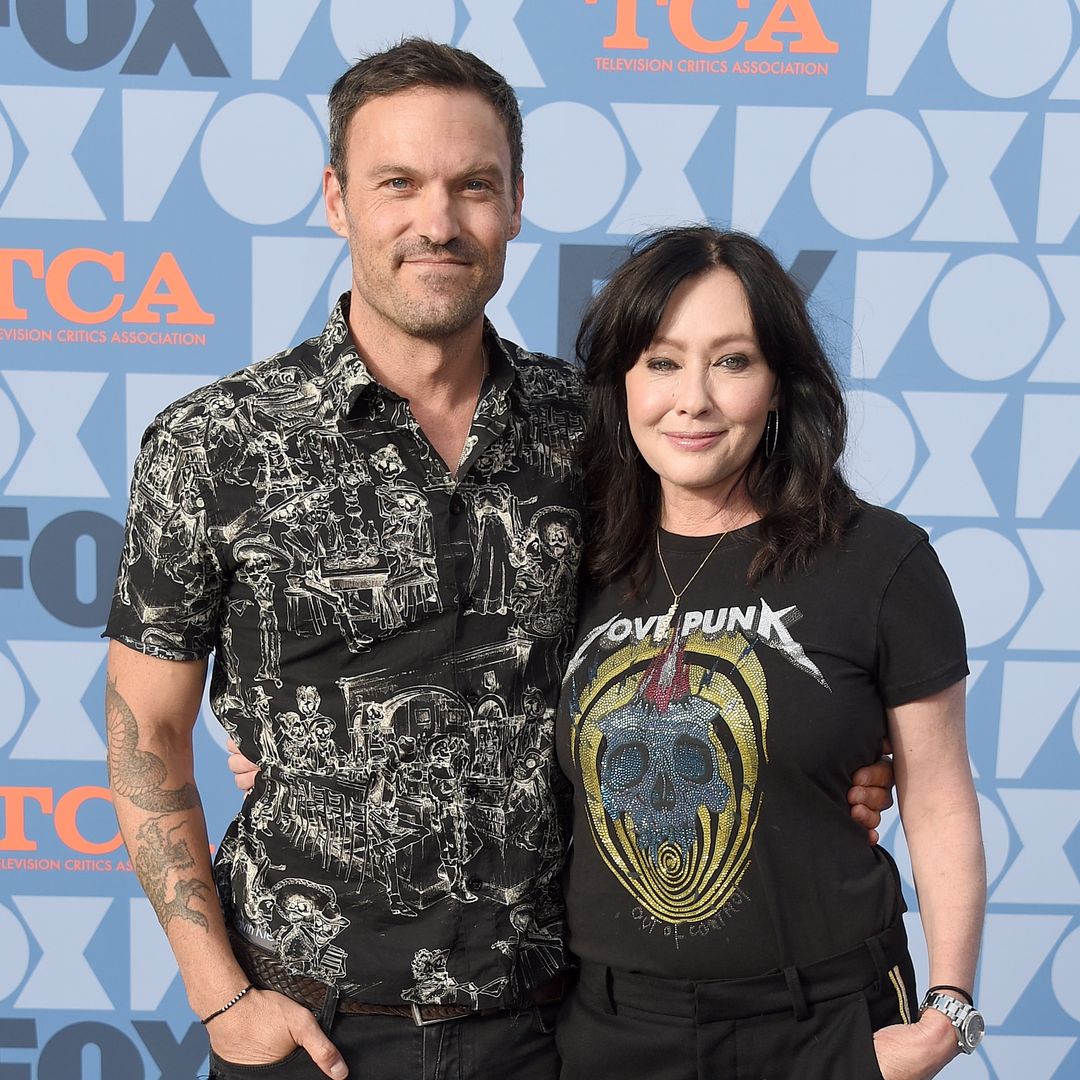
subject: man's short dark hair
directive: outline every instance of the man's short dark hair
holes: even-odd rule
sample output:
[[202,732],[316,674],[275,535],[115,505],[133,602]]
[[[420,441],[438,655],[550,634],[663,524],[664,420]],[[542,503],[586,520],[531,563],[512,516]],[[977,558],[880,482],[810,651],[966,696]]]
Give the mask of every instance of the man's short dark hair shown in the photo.
[[371,54],[357,62],[336,81],[329,94],[329,128],[330,164],[343,191],[346,186],[346,153],[349,122],[357,109],[372,98],[416,89],[431,88],[474,91],[490,103],[502,121],[506,130],[511,160],[511,183],[515,189],[521,173],[523,152],[522,119],[518,100],[512,88],[501,74],[470,52],[422,38],[411,37],[386,50]]

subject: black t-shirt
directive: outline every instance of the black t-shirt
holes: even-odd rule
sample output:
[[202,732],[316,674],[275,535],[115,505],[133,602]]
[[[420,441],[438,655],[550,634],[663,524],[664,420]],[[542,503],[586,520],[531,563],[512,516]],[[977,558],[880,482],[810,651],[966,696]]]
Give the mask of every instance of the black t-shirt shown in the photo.
[[[685,591],[672,622],[679,634],[665,632],[673,593],[658,568],[637,600],[619,582],[584,600],[574,654],[564,680],[557,735],[560,763],[574,784],[574,843],[567,875],[567,915],[571,949],[585,960],[661,976],[701,979],[751,975],[840,953],[888,925],[904,907],[893,863],[851,819],[846,796],[852,772],[878,757],[886,727],[885,709],[932,694],[960,680],[967,672],[963,626],[948,582],[924,532],[894,512],[866,506],[850,526],[842,543],[819,550],[810,571],[746,585],[747,569],[758,547],[756,524],[727,535]],[[683,589],[717,539],[661,534],[661,545],[674,588]]]

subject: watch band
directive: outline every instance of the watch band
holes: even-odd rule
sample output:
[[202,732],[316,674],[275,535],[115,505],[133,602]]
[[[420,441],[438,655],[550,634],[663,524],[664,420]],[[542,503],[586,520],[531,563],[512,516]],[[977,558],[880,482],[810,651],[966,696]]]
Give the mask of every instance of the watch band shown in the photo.
[[985,1029],[984,1019],[975,1007],[949,994],[940,993],[935,989],[930,989],[926,994],[920,1006],[920,1013],[931,1007],[944,1014],[950,1021],[956,1030],[959,1049],[966,1054],[972,1054],[982,1040]]

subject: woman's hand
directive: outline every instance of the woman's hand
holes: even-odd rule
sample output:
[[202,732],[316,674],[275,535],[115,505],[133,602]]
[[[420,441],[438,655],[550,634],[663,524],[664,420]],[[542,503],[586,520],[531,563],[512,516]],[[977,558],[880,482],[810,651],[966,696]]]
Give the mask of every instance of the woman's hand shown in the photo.
[[245,794],[251,790],[254,785],[256,776],[259,770],[257,765],[241,754],[234,740],[230,736],[225,747],[229,752],[228,767],[233,774],[236,787]]
[[207,1030],[214,1053],[226,1062],[245,1066],[274,1064],[291,1055],[298,1047],[302,1047],[321,1071],[333,1080],[344,1080],[348,1075],[348,1067],[332,1042],[325,1036],[311,1011],[285,996],[272,991],[251,990],[234,1006],[207,1024]]
[[917,1023],[891,1025],[874,1033],[874,1046],[883,1080],[927,1080],[935,1075],[960,1052],[956,1030],[946,1016],[934,1009],[927,1009]]

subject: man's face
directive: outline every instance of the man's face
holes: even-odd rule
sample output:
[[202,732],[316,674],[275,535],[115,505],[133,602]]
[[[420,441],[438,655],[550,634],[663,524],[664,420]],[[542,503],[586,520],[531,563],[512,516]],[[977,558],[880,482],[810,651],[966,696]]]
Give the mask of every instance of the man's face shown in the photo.
[[394,336],[399,333],[429,340],[446,339],[475,324],[502,281],[506,245],[520,230],[521,184],[511,185],[510,151],[506,131],[495,109],[476,93],[462,90],[416,89],[372,99],[359,108],[349,123],[347,150],[348,189],[344,193],[330,168],[324,173],[324,195],[330,226],[349,239],[353,272],[351,324],[355,331]]

